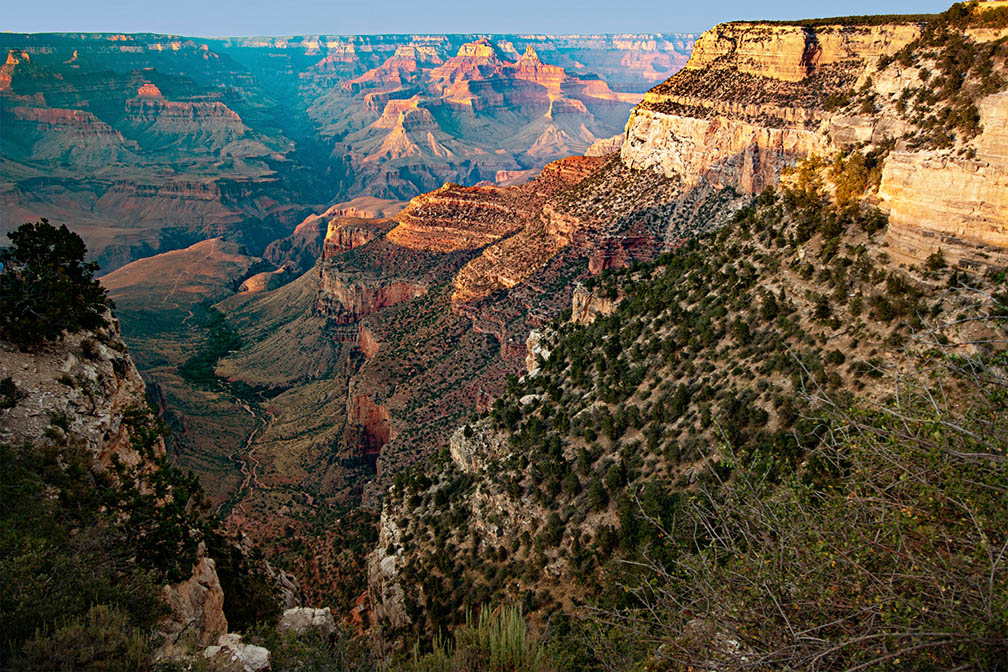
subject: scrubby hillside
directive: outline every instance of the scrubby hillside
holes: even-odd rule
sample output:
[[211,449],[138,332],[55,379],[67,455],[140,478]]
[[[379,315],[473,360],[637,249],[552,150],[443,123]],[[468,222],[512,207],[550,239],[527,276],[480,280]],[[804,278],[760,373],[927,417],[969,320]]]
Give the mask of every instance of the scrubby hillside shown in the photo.
[[[951,422],[955,412],[983,400],[988,403],[977,423],[1004,416],[997,387],[1003,384],[1004,328],[1000,318],[1008,303],[1004,272],[966,276],[935,254],[921,267],[900,266],[886,254],[884,215],[866,203],[880,156],[855,154],[801,163],[782,190],[766,190],[719,232],[700,237],[650,263],[600,277],[585,288],[598,297],[619,300],[616,309],[587,326],[558,321],[539,342],[538,373],[514,380],[489,412],[458,429],[436,465],[398,478],[383,511],[381,535],[372,560],[371,586],[377,624],[388,634],[426,637],[463,620],[466,610],[502,601],[518,602],[553,637],[571,636],[568,616],[581,615],[581,639],[566,642],[573,649],[590,645],[600,623],[629,627],[626,640],[599,641],[594,655],[695,662],[702,651],[724,666],[769,653],[770,638],[789,638],[758,619],[686,598],[689,589],[754,608],[743,595],[727,595],[714,583],[689,587],[681,572],[697,570],[693,560],[717,551],[724,559],[752,565],[744,550],[763,541],[744,522],[780,497],[797,497],[796,483],[812,483],[800,496],[830,502],[823,515],[854,515],[828,496],[832,489],[857,492],[866,485],[850,464],[879,469],[878,456],[858,453],[858,439],[836,434],[851,416],[870,426],[869,439],[895,449],[917,469],[919,424]],[[928,547],[914,549],[936,565],[962,562],[962,572],[991,572],[993,592],[971,584],[970,605],[955,615],[978,619],[983,604],[1002,610],[1006,572],[996,556],[1005,542],[997,500],[1004,493],[1003,436],[980,442],[975,460],[952,456],[962,436],[939,430],[928,442],[942,467],[906,497],[905,507],[918,507],[924,494],[956,500],[944,478],[978,478],[968,509],[980,517],[973,533],[935,513],[930,531],[879,529],[900,544],[912,537]],[[803,537],[785,521],[750,519],[789,542],[795,562],[820,562],[836,550],[822,528]],[[994,661],[1004,623],[959,625],[971,659]],[[832,578],[845,587],[860,562],[873,562],[882,576],[901,553],[875,546]],[[910,603],[932,590],[925,575],[915,573],[897,588],[863,593]],[[804,627],[822,626],[839,648],[823,660],[862,660],[805,605],[794,614]],[[943,396],[930,410],[908,405],[908,380]],[[994,556],[957,557],[976,535],[988,535]],[[993,389],[971,389],[962,364],[983,368]],[[902,611],[891,623],[914,631],[932,617]],[[932,641],[921,645],[935,661],[958,659],[947,645]],[[798,571],[781,555],[775,568],[764,568],[770,583]],[[946,548],[933,548],[927,536],[940,530],[954,536]],[[848,605],[853,632],[872,620]],[[695,618],[673,617],[672,599],[688,605]],[[899,648],[898,635],[876,633],[888,651]],[[695,580],[726,580],[713,568]],[[661,601],[662,617],[641,610]],[[895,433],[894,417],[906,422],[905,435]],[[796,577],[797,590],[817,588]],[[756,598],[768,586],[751,584]]]

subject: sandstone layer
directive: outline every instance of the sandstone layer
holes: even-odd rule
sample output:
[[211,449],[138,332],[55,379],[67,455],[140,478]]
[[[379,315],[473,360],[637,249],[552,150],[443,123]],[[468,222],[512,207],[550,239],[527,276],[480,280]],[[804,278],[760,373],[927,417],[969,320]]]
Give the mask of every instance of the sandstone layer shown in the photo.
[[[980,133],[941,149],[920,148],[920,128],[906,111],[906,101],[925,88],[926,66],[893,56],[922,38],[922,24],[910,20],[879,25],[859,25],[857,21],[800,25],[733,23],[720,25],[702,35],[685,70],[648,92],[627,123],[620,156],[625,166],[656,171],[695,187],[728,188],[751,195],[777,183],[783,169],[810,155],[829,156],[854,146],[894,147],[884,159],[879,197],[890,218],[889,240],[895,256],[907,263],[918,263],[940,250],[951,262],[974,268],[1005,263],[1008,240],[1005,134],[1008,100],[1003,92],[987,96],[977,103]],[[989,33],[967,33],[977,46],[1004,37],[1004,29]],[[863,102],[858,108],[844,102],[853,96]],[[921,45],[922,59],[937,59]]]

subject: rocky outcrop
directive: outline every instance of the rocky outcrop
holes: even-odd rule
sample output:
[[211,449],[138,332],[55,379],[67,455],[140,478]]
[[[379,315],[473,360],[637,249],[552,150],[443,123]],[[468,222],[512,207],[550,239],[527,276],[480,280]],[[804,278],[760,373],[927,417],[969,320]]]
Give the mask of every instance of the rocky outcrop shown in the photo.
[[571,321],[579,325],[589,325],[599,317],[605,317],[616,311],[618,300],[600,296],[579,283],[574,288],[571,307]]
[[645,109],[634,111],[628,124],[626,136],[621,152],[625,165],[632,168],[657,170],[668,176],[680,177],[688,188],[707,183],[716,188],[731,187],[749,193],[756,193],[778,181],[783,168],[810,154],[825,153],[829,146],[828,140],[816,132],[798,128],[772,128],[726,117],[716,117],[711,119],[665,114]]
[[[0,379],[9,378],[20,394],[15,406],[0,411],[0,441],[18,444],[26,440],[38,445],[69,442],[84,448],[90,456],[93,469],[105,470],[114,458],[126,465],[138,466],[143,459],[131,443],[128,424],[124,419],[129,413],[145,404],[145,386],[120,337],[118,321],[111,317],[109,326],[95,331],[70,334],[36,352],[23,352],[7,342],[0,341]],[[159,440],[156,446],[156,453],[164,454],[164,444]]]
[[498,289],[511,288],[524,281],[572,241],[574,230],[580,226],[578,221],[560,213],[548,203],[550,198],[594,172],[603,163],[600,158],[570,157],[546,166],[534,181],[511,187],[486,186],[467,188],[449,184],[436,191],[417,198],[397,217],[399,224],[388,236],[389,240],[406,247],[446,252],[486,248],[458,272],[454,280],[453,303],[459,305],[483,298]]
[[494,429],[487,420],[482,420],[474,424],[468,424],[458,428],[453,433],[449,441],[449,454],[452,460],[461,471],[468,473],[476,473],[483,470],[491,459],[503,457],[507,445],[505,434]]
[[225,634],[220,637],[215,645],[207,647],[203,653],[205,664],[214,672],[267,672],[271,669],[270,662],[270,652],[262,647],[244,643],[241,636],[237,634]]
[[549,330],[544,331],[537,329],[530,331],[526,344],[527,352],[525,361],[526,367],[526,371],[529,376],[537,376],[540,370],[539,359],[545,360],[549,358],[551,352],[546,346],[551,339],[553,335]]
[[620,133],[611,137],[598,140],[591,144],[584,154],[588,157],[594,157],[605,156],[620,151],[624,140],[624,134]]
[[284,610],[278,625],[278,629],[281,634],[289,632],[299,634],[314,630],[326,635],[331,635],[336,629],[335,619],[329,607],[322,608],[300,607]]
[[527,216],[515,191],[497,187],[463,187],[453,184],[446,184],[437,190],[417,197],[395,218],[397,225],[387,236],[389,241],[407,248],[448,252],[481,248],[515,232],[520,223],[515,222],[515,215]]
[[799,82],[833,67],[863,67],[876,61],[881,55],[891,55],[920,36],[921,26],[915,23],[875,25],[829,25],[811,26],[762,23],[735,22],[720,25],[706,32],[696,41],[692,55],[685,67],[691,70],[707,70],[729,66],[740,73],[792,82]]
[[351,202],[334,205],[321,214],[313,214],[304,219],[289,236],[272,242],[267,247],[263,257],[278,266],[289,265],[302,272],[311,268],[320,257],[329,258],[360,246],[387,232],[393,226],[386,218],[386,214],[397,214],[405,204],[399,202],[362,198]]
[[[150,459],[165,456],[164,442],[159,437],[152,445],[153,454],[141,454],[134,444],[128,418],[146,406],[145,384],[120,337],[118,322],[109,315],[108,326],[97,330],[72,333],[31,352],[24,352],[0,340],[0,379],[9,379],[16,391],[12,407],[0,409],[0,441],[16,445],[29,441],[39,446],[80,446],[90,457],[92,470],[103,473],[115,462],[135,468],[142,474],[150,465]],[[185,580],[163,587],[161,595],[168,612],[158,626],[161,638],[156,656],[160,660],[175,659],[214,641],[227,632],[227,621],[223,611],[224,596],[213,559],[208,556],[204,545],[200,543],[191,575]]]
[[1002,93],[985,98],[979,107],[983,132],[977,140],[975,158],[965,158],[942,152],[894,152],[885,162],[879,194],[890,211],[890,225],[887,235],[891,255],[907,263],[919,263],[938,251],[948,263],[978,268],[1008,265],[1008,94]]
[[369,274],[345,273],[323,267],[321,274],[320,292],[317,302],[317,311],[331,320],[335,324],[353,324],[359,322],[362,318],[402,302],[411,300],[426,293],[427,289],[426,284],[390,277],[376,277]]
[[164,638],[157,657],[165,660],[177,659],[196,646],[202,647],[211,645],[228,632],[228,625],[223,609],[224,593],[219,581],[214,560],[205,556],[205,549],[201,546],[198,560],[193,569],[192,575],[185,581],[164,587],[161,596],[171,613],[161,624],[160,630]]
[[326,260],[362,246],[386,233],[392,228],[393,224],[387,220],[380,220],[342,217],[329,221],[323,245],[322,258]]
[[401,532],[387,509],[383,508],[380,520],[378,541],[374,551],[368,557],[368,591],[372,603],[371,618],[371,626],[386,627],[393,629],[405,627],[409,621],[405,607],[405,591],[399,579],[399,560],[404,550],[401,544]]
[[[911,114],[904,114],[907,100],[926,85],[927,66],[890,57],[922,36],[922,24],[911,19],[873,26],[855,21],[801,25],[732,23],[716,27],[702,35],[686,68],[648,93],[629,118],[620,160],[629,168],[652,170],[681,181],[686,189],[729,189],[751,195],[777,183],[783,169],[810,155],[828,156],[849,147],[866,143],[894,148],[885,159],[879,198],[890,214],[889,242],[894,256],[907,263],[919,263],[940,249],[950,262],[965,266],[1003,265],[1008,257],[1006,126],[1008,103],[1003,92],[979,101],[980,136],[957,140],[950,149],[928,150],[911,141],[919,131]],[[1004,30],[989,35],[966,31],[973,40],[1003,38]],[[842,103],[856,90],[861,92],[858,106]]]
[[363,324],[359,326],[356,344],[359,350],[369,359],[375,356],[379,351],[381,344],[370,330]]
[[648,92],[627,123],[621,158],[628,167],[656,170],[682,179],[687,187],[708,183],[716,188],[729,187],[752,194],[776,183],[783,168],[810,154],[828,152],[834,145],[827,132],[832,115],[823,106],[826,95],[846,90],[872,69],[880,56],[891,55],[920,36],[921,26],[913,23],[876,26],[848,25],[804,26],[750,23],[733,23],[717,26],[701,36],[684,71]]

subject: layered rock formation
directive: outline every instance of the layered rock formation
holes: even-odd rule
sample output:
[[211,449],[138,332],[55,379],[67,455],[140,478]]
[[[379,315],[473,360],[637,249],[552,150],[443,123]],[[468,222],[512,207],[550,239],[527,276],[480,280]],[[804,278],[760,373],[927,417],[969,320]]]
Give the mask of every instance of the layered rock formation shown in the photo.
[[[0,91],[5,185],[0,230],[10,230],[24,222],[44,216],[70,224],[84,236],[95,259],[108,271],[140,257],[221,235],[261,248],[300,218],[302,201],[313,188],[313,182],[293,173],[303,170],[298,159],[291,159],[295,144],[274,127],[263,127],[262,105],[249,103],[254,82],[234,71],[235,63],[224,64],[205,46],[192,43],[163,44],[149,38],[125,38],[113,42],[100,36],[28,36],[7,34],[0,42],[0,49],[8,54]],[[166,75],[153,65],[177,74]]]
[[[615,134],[643,90],[682,66],[693,43],[691,35],[565,36],[420,35],[209,40],[157,35],[5,35],[0,37],[0,107],[4,166],[0,233],[43,216],[75,225],[106,272],[141,257],[218,236],[242,242],[257,256],[311,212],[359,197],[404,200],[451,180],[471,184],[494,178],[499,171],[536,171],[549,161],[583,151],[594,139]],[[264,255],[278,266],[292,261],[302,270],[308,266],[281,253]],[[344,216],[360,216],[375,210],[351,205]]]
[[[950,260],[967,265],[1003,263],[1006,238],[1004,133],[1007,104],[1004,94],[987,95],[977,102],[980,132],[974,137],[961,136],[948,150],[921,150],[920,113],[915,122],[906,111],[907,102],[925,88],[926,66],[896,55],[910,50],[933,64],[939,55],[928,48],[919,19],[879,25],[819,22],[807,25],[734,23],[718,26],[698,38],[693,56],[683,71],[647,93],[628,121],[620,156],[628,167],[653,170],[682,180],[686,186],[726,188],[753,194],[777,183],[783,169],[806,155],[828,156],[860,142],[896,147],[883,162],[880,197],[891,218],[890,239],[894,253],[907,263],[918,263],[941,249]],[[965,39],[983,54],[983,45],[1004,37],[1004,29],[964,32]],[[988,87],[964,72],[963,88],[971,97]]]
[[809,154],[826,154],[833,145],[828,131],[833,116],[823,108],[826,96],[844,91],[872,71],[879,56],[891,56],[921,35],[921,26],[916,24],[886,26],[830,25],[812,27],[740,23],[720,25],[700,37],[694,54],[682,73],[648,92],[629,120],[620,154],[626,166],[658,170],[668,176],[680,176],[689,186],[703,183],[755,193],[778,182],[782,168]]
[[425,285],[392,277],[381,277],[350,275],[322,269],[318,311],[338,324],[355,324],[365,317],[381,310],[423,295],[427,290]]
[[888,236],[894,252],[903,262],[916,263],[940,251],[948,262],[982,270],[993,265],[1008,265],[1008,94],[1000,93],[985,98],[980,105],[980,121],[983,131],[976,140],[975,158],[967,159],[934,153],[901,151],[892,153],[885,162],[879,194],[890,210],[890,225]]
[[266,249],[263,257],[278,266],[290,265],[302,273],[311,268],[323,253],[326,241],[333,235],[333,241],[330,253],[338,249],[344,251],[373,238],[374,234],[367,231],[381,225],[383,220],[400,212],[406,203],[362,197],[352,201],[332,206],[322,213],[309,215],[296,227],[291,235],[272,242]]

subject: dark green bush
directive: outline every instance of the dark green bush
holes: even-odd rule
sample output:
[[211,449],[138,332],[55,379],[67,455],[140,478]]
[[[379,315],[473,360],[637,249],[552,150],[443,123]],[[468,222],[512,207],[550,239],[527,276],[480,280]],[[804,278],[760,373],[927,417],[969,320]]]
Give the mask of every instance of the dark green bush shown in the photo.
[[44,219],[34,224],[28,222],[9,234],[11,246],[0,251],[0,335],[23,348],[60,337],[62,333],[103,327],[106,323],[106,313],[109,302],[105,291],[94,277],[98,264],[84,262],[86,247],[82,239],[62,224],[58,229]]

